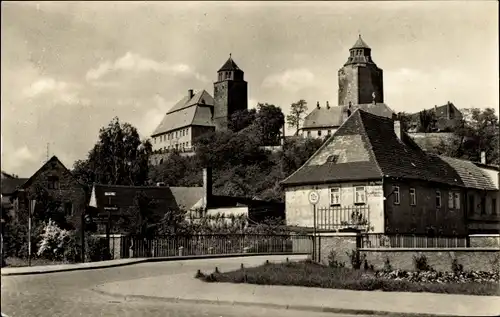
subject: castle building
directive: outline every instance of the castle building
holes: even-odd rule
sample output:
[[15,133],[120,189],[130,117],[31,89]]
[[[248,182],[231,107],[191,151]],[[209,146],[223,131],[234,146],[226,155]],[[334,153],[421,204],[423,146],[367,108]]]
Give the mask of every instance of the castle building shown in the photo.
[[307,137],[323,138],[334,133],[347,119],[356,109],[360,109],[369,113],[384,117],[392,118],[394,113],[384,102],[383,83],[383,71],[374,62],[371,55],[371,49],[363,40],[360,35],[355,44],[350,48],[348,60],[338,72],[338,105],[331,107],[327,101],[326,107],[321,107],[319,101],[315,109],[305,117],[303,125],[297,134]]
[[193,89],[189,89],[187,95],[174,105],[165,115],[163,119],[151,136],[153,151],[152,164],[160,164],[165,153],[174,150],[189,154],[193,154],[193,143],[196,138],[210,131],[227,129],[228,123],[233,113],[240,110],[246,110],[248,106],[248,90],[247,83],[244,79],[244,72],[239,68],[231,56],[218,71],[217,80],[214,84],[214,98],[205,89],[195,93]]

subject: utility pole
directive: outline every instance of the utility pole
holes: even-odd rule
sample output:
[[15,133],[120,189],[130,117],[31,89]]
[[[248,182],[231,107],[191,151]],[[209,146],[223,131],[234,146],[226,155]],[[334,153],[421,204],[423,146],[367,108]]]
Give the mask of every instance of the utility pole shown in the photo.
[[46,162],[50,161],[49,160],[49,143],[47,143],[46,148]]

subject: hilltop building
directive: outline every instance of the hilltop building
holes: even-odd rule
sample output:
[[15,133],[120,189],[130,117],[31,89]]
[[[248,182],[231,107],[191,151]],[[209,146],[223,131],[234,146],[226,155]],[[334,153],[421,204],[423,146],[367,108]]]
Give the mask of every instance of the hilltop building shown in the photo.
[[311,137],[322,138],[333,134],[347,119],[355,110],[359,109],[375,115],[389,118],[393,117],[394,113],[384,102],[383,75],[383,70],[378,67],[374,62],[371,55],[371,49],[363,40],[360,35],[357,41],[349,50],[350,54],[347,61],[338,72],[338,105],[331,107],[327,101],[325,107],[321,107],[318,101],[316,108],[307,115],[304,120],[303,127],[299,129],[298,134],[305,137]]
[[230,56],[217,73],[217,80],[214,84],[214,91],[213,98],[205,89],[196,93],[190,88],[188,94],[170,109],[151,136],[154,154],[152,160],[153,164],[161,163],[165,153],[175,149],[185,153],[193,153],[193,143],[196,138],[210,131],[227,129],[229,119],[236,111],[248,109],[248,85],[244,78],[244,73]]

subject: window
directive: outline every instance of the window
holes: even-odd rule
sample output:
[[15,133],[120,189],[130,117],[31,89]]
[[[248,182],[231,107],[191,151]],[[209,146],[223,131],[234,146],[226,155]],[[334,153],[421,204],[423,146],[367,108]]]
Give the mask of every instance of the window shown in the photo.
[[492,198],[491,201],[491,213],[492,215],[496,215],[497,213],[497,200],[496,198]]
[[454,208],[453,193],[449,192],[448,195],[448,206],[451,210],[452,209]]
[[415,188],[410,188],[410,204],[411,206],[415,206],[416,204],[416,192]]
[[335,205],[340,205],[341,203],[341,195],[340,188],[338,187],[334,187],[330,188],[330,203],[332,206]]
[[157,138],[155,136],[154,141],[155,145],[157,142]]
[[331,135],[331,130],[328,130],[327,135]]
[[400,204],[400,187],[398,186],[394,186],[393,189],[394,201],[393,199],[394,204]]
[[48,179],[48,189],[59,189],[59,178],[56,176],[49,176]]
[[438,189],[436,192],[436,208],[441,208],[442,203],[441,194],[441,193]]
[[73,204],[70,202],[65,202],[64,205],[64,210],[65,216],[73,216]]
[[321,130],[318,130],[318,136],[321,136],[322,132]]
[[364,186],[359,186],[355,187],[355,204],[362,204],[366,203],[366,199],[365,188]]
[[454,208],[456,209],[460,209],[460,194],[458,193],[454,193]]
[[311,135],[311,131],[308,131],[307,133],[307,137],[310,137]]
[[486,199],[487,198],[483,197],[481,199],[481,215],[485,215],[486,213]]

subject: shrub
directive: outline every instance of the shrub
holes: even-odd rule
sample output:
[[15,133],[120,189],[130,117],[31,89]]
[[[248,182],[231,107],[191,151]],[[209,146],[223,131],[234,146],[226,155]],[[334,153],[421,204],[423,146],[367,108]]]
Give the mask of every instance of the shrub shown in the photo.
[[358,250],[351,250],[351,252],[346,252],[347,254],[350,258],[351,264],[354,269],[360,269],[363,262],[366,257],[366,255],[363,255],[363,260],[361,257],[360,251]]
[[457,274],[461,272],[463,272],[463,265],[459,263],[458,263],[457,259],[453,259],[452,261],[451,268],[454,273]]
[[415,269],[418,271],[433,271],[432,267],[428,264],[427,259],[427,257],[423,254],[415,256],[413,258]]
[[62,229],[57,226],[55,222],[49,219],[44,228],[39,244],[39,248],[36,255],[52,260],[59,260],[64,258],[64,254],[65,248],[69,247],[70,239],[70,232]]
[[336,268],[345,267],[345,263],[341,262],[336,259],[336,252],[333,250],[331,250],[327,258],[328,264],[329,267]]
[[111,259],[111,256],[108,244],[106,238],[102,238],[89,235],[86,238],[86,249],[85,251],[86,261],[91,261],[93,262],[98,261],[102,261]]
[[386,259],[384,263],[383,272],[391,272],[393,270],[392,266],[388,257],[386,257]]

